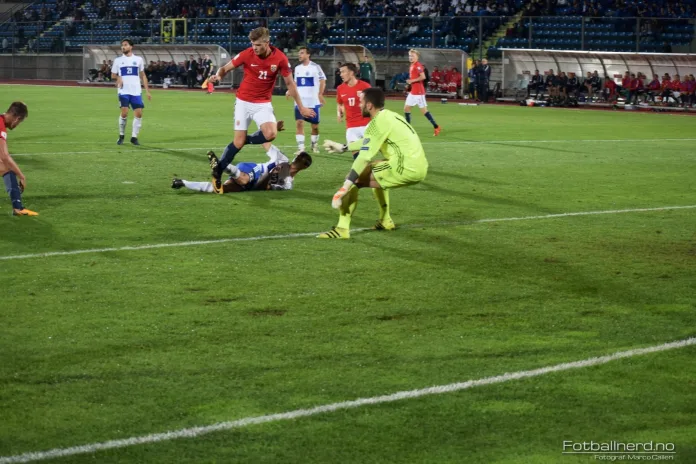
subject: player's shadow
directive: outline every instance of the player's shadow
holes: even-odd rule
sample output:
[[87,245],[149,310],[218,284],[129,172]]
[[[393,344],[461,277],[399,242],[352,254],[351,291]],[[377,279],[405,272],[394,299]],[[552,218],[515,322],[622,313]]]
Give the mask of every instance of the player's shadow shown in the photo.
[[32,167],[27,171],[41,171],[45,170],[54,169],[46,159],[45,157],[31,156],[15,157],[15,161],[21,168],[28,167]]
[[[591,270],[584,273],[571,261],[572,257],[557,259],[538,249],[511,246],[498,242],[495,247],[481,247],[479,243],[474,243],[466,238],[466,226],[458,226],[462,236],[450,234],[437,234],[437,228],[421,227],[405,227],[390,234],[389,240],[376,240],[372,238],[376,233],[387,235],[383,232],[367,232],[360,240],[360,244],[371,248],[375,248],[406,260],[439,267],[446,266],[455,274],[459,268],[464,273],[502,281],[514,282],[522,280],[528,281],[532,275],[540,288],[552,288],[558,294],[567,294],[573,298],[581,298],[593,297],[623,305],[628,301],[653,301],[653,295],[621,282],[607,282],[605,277],[593,275]],[[485,267],[477,264],[483,262],[492,262],[495,266]],[[411,242],[410,246],[404,246],[404,242]]]
[[488,196],[484,194],[450,190],[432,183],[423,182],[419,186],[421,190],[443,193],[464,199],[470,200],[475,203],[480,203],[480,202],[498,205],[511,206],[522,208],[537,213],[552,213],[557,211],[546,208],[542,208],[535,204],[518,201],[513,199]]
[[[33,195],[29,198],[33,200],[41,201],[43,205],[50,206],[59,205],[69,201],[100,199],[104,199],[104,193],[79,193],[77,194],[59,194],[37,195]],[[169,192],[155,192],[147,194],[140,191],[129,193],[111,193],[107,196],[109,201],[122,199],[127,200],[131,200],[137,198],[147,198],[163,196]]]
[[468,176],[451,172],[428,169],[428,175],[447,177],[470,183],[485,184],[501,186],[504,185],[509,185],[509,183],[501,182],[493,180],[480,177]]
[[203,163],[204,167],[208,164],[206,156],[207,151],[204,152],[204,149],[191,149],[191,151],[179,150],[175,150],[171,149],[154,147],[144,146],[148,151],[158,153],[175,156],[179,158],[190,160],[199,161]]
[[[327,200],[327,195],[315,194],[311,192],[296,191],[291,192],[275,191],[270,191],[243,192],[233,194],[235,200],[244,201],[250,208],[277,211],[281,210],[294,215],[299,215],[314,218],[320,217],[330,219],[336,217],[336,212],[330,208],[330,200]],[[302,207],[306,200],[310,200],[320,202],[328,207],[319,210],[315,209],[310,209]],[[300,201],[296,201],[299,197]]]
[[559,153],[559,152],[564,153],[582,154],[586,152],[574,150],[568,150],[555,147],[551,146],[544,146],[529,144],[520,144],[510,143],[503,141],[498,142],[491,142],[487,145],[493,145],[505,147],[511,147],[520,148],[528,150],[541,150]]
[[31,243],[40,243],[42,247],[47,246],[53,247],[57,246],[61,249],[69,248],[68,243],[60,240],[51,223],[39,217],[14,217],[9,213],[0,217],[0,229],[12,233],[6,233],[0,234],[0,243],[12,243],[20,246],[15,249],[16,253],[7,253],[10,254],[24,254],[34,252],[26,248],[26,244]]

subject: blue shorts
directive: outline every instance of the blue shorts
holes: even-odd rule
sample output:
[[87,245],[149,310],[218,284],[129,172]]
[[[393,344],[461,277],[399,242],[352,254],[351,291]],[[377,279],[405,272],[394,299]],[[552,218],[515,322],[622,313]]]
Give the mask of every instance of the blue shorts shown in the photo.
[[144,108],[143,100],[142,99],[142,95],[132,96],[134,95],[119,95],[120,108],[128,108],[129,106],[133,109],[140,109]]
[[316,114],[317,115],[313,118],[306,118],[301,115],[297,106],[295,106],[295,120],[303,120],[310,123],[315,124],[319,124],[320,120],[320,106],[316,106],[313,108]]

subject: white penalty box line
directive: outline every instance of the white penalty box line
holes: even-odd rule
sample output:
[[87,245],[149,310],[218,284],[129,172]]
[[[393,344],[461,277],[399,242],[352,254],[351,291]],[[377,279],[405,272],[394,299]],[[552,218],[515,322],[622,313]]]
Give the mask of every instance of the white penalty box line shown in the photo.
[[[167,243],[128,246],[62,251],[57,251],[27,254],[0,256],[0,261],[17,260],[99,253],[146,250],[151,249],[208,245],[236,242],[244,242],[268,240],[289,239],[315,236],[322,232],[306,232],[298,233],[244,237]],[[696,205],[686,205],[684,206],[669,206],[661,207],[575,212],[530,216],[499,218],[491,218],[467,221],[443,222],[431,224],[407,224],[399,227],[403,229],[463,226],[499,222],[508,222],[550,219],[583,216],[620,214],[644,212],[652,212],[695,209]],[[369,231],[369,228],[350,229],[352,233]]]
[[181,438],[193,438],[216,432],[226,431],[246,427],[251,425],[303,418],[336,411],[353,409],[364,406],[380,404],[427,396],[456,392],[482,386],[504,383],[510,381],[536,377],[548,374],[604,364],[621,359],[682,348],[696,345],[696,337],[643,348],[633,349],[604,356],[589,358],[584,360],[559,364],[530,370],[507,373],[501,375],[407,391],[402,391],[390,394],[328,404],[305,409],[299,409],[282,413],[248,417],[232,421],[222,422],[214,424],[171,431],[64,448],[57,448],[46,451],[32,452],[12,456],[0,457],[0,464],[24,463],[62,457],[93,453],[104,450],[124,448],[142,444],[163,442]]

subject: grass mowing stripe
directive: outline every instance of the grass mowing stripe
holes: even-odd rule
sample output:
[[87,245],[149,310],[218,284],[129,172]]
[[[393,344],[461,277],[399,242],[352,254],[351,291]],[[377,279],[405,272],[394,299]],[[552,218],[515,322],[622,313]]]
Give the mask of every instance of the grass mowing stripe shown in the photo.
[[[421,143],[425,145],[496,145],[510,143],[521,143],[525,144],[542,143],[581,143],[585,142],[592,143],[621,143],[632,142],[636,143],[653,142],[657,143],[666,142],[696,141],[696,138],[656,138],[652,139],[567,139],[545,140],[500,140],[492,141],[488,140],[456,141],[425,141]],[[32,142],[28,141],[24,142],[20,139],[14,143],[31,145],[38,144],[48,144],[55,145],[61,143],[68,144],[72,146],[87,145],[94,145],[94,142]],[[202,149],[206,149],[210,147],[195,147],[172,149],[165,146],[157,147],[157,143],[169,143],[167,142],[152,142],[144,145],[139,151],[145,151],[149,150],[146,146],[152,146],[154,150],[168,149],[173,150]],[[101,153],[104,151],[90,151],[88,152],[46,152],[13,154],[12,156],[25,156],[45,154],[92,154]],[[284,145],[279,148],[294,148],[296,145]]]
[[[305,232],[298,233],[244,237],[195,241],[116,247],[37,253],[29,254],[0,256],[0,261],[51,257],[83,254],[126,251],[133,251],[162,248],[192,246],[238,242],[294,238],[308,237],[317,235],[322,232]],[[696,205],[687,205],[683,206],[668,206],[664,207],[593,211],[561,213],[544,215],[501,218],[492,218],[468,221],[450,222],[444,222],[433,224],[409,224],[399,227],[405,229],[428,227],[438,227],[457,226],[486,223],[549,219],[568,217],[598,215],[617,214],[639,212],[649,212],[688,209],[695,209]],[[353,233],[371,230],[370,228],[350,229]]]
[[643,348],[633,349],[614,353],[609,355],[555,365],[531,370],[506,373],[501,375],[414,390],[403,391],[385,395],[335,403],[269,415],[250,417],[237,420],[161,433],[65,448],[58,448],[46,451],[32,452],[14,456],[0,457],[0,464],[22,463],[96,452],[103,450],[123,448],[141,444],[162,442],[182,438],[191,438],[215,432],[245,427],[250,425],[294,419],[370,405],[393,402],[408,399],[460,391],[475,387],[502,383],[514,380],[536,377],[542,375],[604,364],[621,359],[696,345],[696,337]]

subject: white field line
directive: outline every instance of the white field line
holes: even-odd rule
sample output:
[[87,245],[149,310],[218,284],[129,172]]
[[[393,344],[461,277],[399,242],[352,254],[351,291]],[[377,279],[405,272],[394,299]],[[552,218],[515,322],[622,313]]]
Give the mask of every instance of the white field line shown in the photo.
[[[511,144],[557,143],[564,144],[587,143],[624,143],[628,142],[645,143],[677,142],[684,141],[696,141],[696,138],[661,138],[657,139],[572,139],[538,140],[506,140],[456,141],[429,141],[421,142],[425,145],[488,145]],[[58,141],[53,142],[43,141],[34,142],[30,141],[23,142],[19,140],[13,142],[17,144],[36,145],[50,144],[55,145],[64,144],[72,146],[91,146],[96,145],[92,142],[80,142]],[[158,143],[164,144],[169,142],[156,142],[137,149],[136,152],[163,149],[176,150],[210,149],[212,147],[187,147],[167,148],[166,146],[158,147]],[[100,153],[114,147],[110,146],[104,150],[100,151],[70,152],[45,152],[14,154],[12,156],[25,156],[43,154],[91,154]],[[294,148],[296,145],[284,145],[283,147],[289,147]]]
[[[153,244],[76,250],[0,256],[0,261],[39,258],[85,254],[128,251],[135,251],[151,249],[194,246],[237,242],[241,242],[308,237],[314,236],[321,232],[298,233],[244,237],[238,237],[219,239]],[[667,206],[663,207],[575,212],[530,216],[499,218],[491,218],[467,221],[453,222],[444,222],[432,224],[412,224],[399,226],[404,229],[430,227],[456,226],[500,222],[535,220],[582,216],[618,214],[627,213],[664,211],[672,210],[695,209],[696,205],[686,205],[684,206]],[[365,228],[351,229],[351,233],[363,232],[371,229]]]
[[251,425],[287,420],[292,420],[340,410],[352,409],[364,406],[387,403],[426,396],[455,392],[482,386],[504,383],[509,381],[536,377],[548,374],[604,364],[617,360],[696,345],[696,338],[689,338],[684,340],[671,342],[664,344],[618,352],[612,354],[525,371],[521,371],[445,385],[440,385],[416,390],[402,391],[386,395],[358,399],[268,415],[248,417],[236,420],[208,425],[134,437],[65,448],[56,448],[48,451],[32,452],[12,456],[0,457],[0,464],[22,463],[95,452],[105,450],[129,447],[149,443],[154,443],[183,438],[192,438],[215,432],[241,428]]

